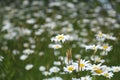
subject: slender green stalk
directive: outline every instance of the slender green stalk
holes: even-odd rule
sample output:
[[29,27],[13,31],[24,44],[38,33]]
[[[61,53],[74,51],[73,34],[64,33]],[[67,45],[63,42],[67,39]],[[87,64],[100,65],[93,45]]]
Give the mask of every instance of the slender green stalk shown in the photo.
[[93,80],[96,80],[96,76],[93,76]]

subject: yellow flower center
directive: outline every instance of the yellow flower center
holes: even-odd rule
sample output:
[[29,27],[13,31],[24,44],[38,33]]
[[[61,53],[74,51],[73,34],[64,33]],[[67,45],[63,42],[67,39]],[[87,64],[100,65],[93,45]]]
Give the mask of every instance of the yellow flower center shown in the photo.
[[97,57],[96,62],[98,62],[102,59],[98,58]]
[[106,77],[110,75],[107,73],[104,74],[105,78]]
[[86,65],[82,63],[83,64],[80,64],[81,69],[82,68]]
[[62,35],[60,35],[58,36],[57,37],[58,40],[63,40],[64,38],[64,36]]
[[69,71],[73,71],[74,69],[74,67],[73,66],[69,66],[68,69]]
[[109,46],[105,45],[104,44],[103,49],[108,49],[108,47]]
[[98,37],[102,37],[103,35],[104,34],[100,33],[99,32]]
[[95,70],[96,73],[101,74],[103,71],[100,69]]
[[61,47],[57,45],[56,44],[55,48],[58,49]]
[[119,71],[118,67],[117,69],[116,67],[115,71]]

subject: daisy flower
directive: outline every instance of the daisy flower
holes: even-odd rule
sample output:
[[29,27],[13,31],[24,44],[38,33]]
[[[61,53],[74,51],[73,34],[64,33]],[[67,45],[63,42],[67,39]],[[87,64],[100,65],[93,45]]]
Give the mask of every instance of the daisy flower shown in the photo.
[[29,49],[28,49],[27,49],[23,50],[24,55],[25,54],[29,54],[27,55],[32,54],[34,53],[34,51]]
[[42,74],[46,76],[51,75],[51,72],[47,71],[43,71]]
[[100,45],[87,45],[85,46],[86,50],[91,49],[91,50],[95,50],[99,49]]
[[91,56],[91,60],[95,62],[105,63],[104,62],[106,61],[102,59],[98,56]]
[[88,76],[84,76],[86,77],[81,77],[81,80],[92,80],[92,77]]
[[58,44],[50,44],[49,47],[51,48],[58,49],[62,48],[62,45]]
[[99,32],[95,35],[97,40],[100,41],[104,41],[105,39],[105,34],[101,33],[103,32]]
[[27,64],[25,67],[26,70],[29,70],[33,68],[33,64]]
[[114,66],[110,69],[114,72],[119,72],[120,70],[120,66]]
[[3,61],[4,57],[2,56],[0,56],[0,61]]
[[26,60],[28,57],[29,56],[24,54],[20,56],[20,60]]
[[80,80],[80,78],[72,78],[72,80]]
[[80,63],[73,63],[73,64],[76,68],[77,72],[79,68],[80,72],[81,71],[87,70],[87,68],[90,64],[89,61],[87,61],[80,59]]
[[54,66],[55,67],[50,68],[50,72],[52,73],[56,73],[60,71],[60,69],[59,68]]
[[94,65],[93,65],[89,68],[91,71],[93,76],[94,75],[98,75],[99,76],[100,74],[101,76],[104,71],[102,68],[101,64],[96,65],[95,63]]
[[111,51],[112,47],[113,46],[109,46],[108,44],[102,44],[104,45],[99,48],[101,49],[108,52]]
[[94,50],[94,53],[98,52],[97,51],[100,47],[100,45],[87,45],[89,46],[86,45],[84,46],[86,50],[90,50],[88,49]]
[[113,77],[114,74],[111,72],[104,72],[103,75],[104,76],[110,79],[112,77]]
[[114,37],[110,35],[106,34],[105,37],[106,39],[115,40],[116,40],[116,37]]
[[64,71],[71,73],[75,70],[75,66],[71,65],[70,65],[66,67],[64,67]]
[[59,61],[54,61],[54,63],[53,64],[57,66],[60,66],[61,64],[61,62]]
[[60,41],[65,42],[66,39],[67,41],[68,37],[66,35],[62,34],[59,34],[55,37],[51,38],[51,41],[60,42]]

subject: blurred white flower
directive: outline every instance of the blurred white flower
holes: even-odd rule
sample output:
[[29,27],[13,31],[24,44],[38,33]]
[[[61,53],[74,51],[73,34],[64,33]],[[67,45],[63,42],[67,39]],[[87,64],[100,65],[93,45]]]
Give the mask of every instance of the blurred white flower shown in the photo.
[[111,79],[111,76],[112,78],[114,74],[111,72],[104,72],[103,75],[104,76],[110,79]]
[[111,68],[113,72],[120,72],[120,66],[114,66]]
[[20,53],[19,50],[14,50],[12,51],[14,55],[16,55]]
[[47,69],[43,66],[40,66],[39,69],[39,71],[45,71]]
[[82,80],[79,78],[72,78],[72,80]]
[[60,77],[51,77],[53,78],[42,79],[45,80],[64,80]]
[[23,43],[23,45],[25,48],[29,47],[29,43]]
[[27,55],[32,54],[34,53],[34,51],[29,49],[28,49],[27,49],[23,50],[24,55],[25,54],[29,54]]
[[59,6],[57,7],[61,6],[61,2],[51,2],[49,5],[50,7]]
[[60,69],[58,67],[54,66],[55,67],[51,67],[50,70],[51,73],[56,73],[60,71]]
[[58,49],[62,48],[62,45],[58,44],[50,44],[49,47],[51,48]]
[[29,24],[34,24],[35,23],[35,19],[29,19],[25,22]]
[[54,63],[53,64],[57,66],[61,65],[61,62],[59,61],[54,61]]
[[29,70],[33,68],[33,64],[27,64],[25,67],[26,70]]
[[45,31],[42,29],[37,29],[39,30],[35,31],[35,35],[40,35]]
[[99,54],[102,56],[107,56],[108,54],[108,52],[104,51],[103,51]]
[[0,56],[0,61],[3,61],[4,57],[2,56]]
[[26,60],[28,57],[29,56],[24,54],[20,56],[20,60]]
[[104,41],[105,39],[105,34],[101,33],[103,32],[99,32],[95,35],[97,40],[100,41]]
[[86,50],[92,49],[91,50],[97,51],[98,48],[99,50],[100,46],[101,45],[84,45],[83,48],[84,46]]
[[92,77],[88,76],[84,76],[86,77],[81,77],[81,80],[92,80]]
[[47,71],[43,71],[42,74],[46,76],[51,75],[51,72]]
[[106,61],[102,59],[98,56],[91,56],[91,59],[92,61],[102,63]]
[[39,56],[43,56],[44,54],[44,52],[42,50],[40,53],[39,51]]
[[116,40],[116,37],[114,37],[110,35],[106,34],[105,37],[106,39],[115,40]]

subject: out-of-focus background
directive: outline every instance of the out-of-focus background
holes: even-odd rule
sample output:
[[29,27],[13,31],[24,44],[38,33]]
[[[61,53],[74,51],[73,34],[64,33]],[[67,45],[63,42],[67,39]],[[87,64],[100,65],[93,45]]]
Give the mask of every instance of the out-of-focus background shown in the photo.
[[[74,61],[78,59],[75,59],[79,56],[84,59],[90,59],[91,55],[94,52],[90,51],[86,51],[82,46],[82,45],[87,44],[94,44],[96,43],[95,34],[100,31],[106,34],[114,35],[117,39],[115,41],[107,40],[106,42],[110,44],[112,46],[112,50],[108,53],[108,55],[103,57],[103,58],[106,62],[104,64],[111,67],[112,66],[120,66],[120,11],[120,0],[0,0],[0,80],[47,80],[47,78],[51,78],[51,79],[48,80],[72,80],[69,78],[71,78],[69,74],[65,75],[64,73],[51,74],[50,75],[49,70],[52,66],[56,66],[54,62],[59,62],[56,64],[59,64],[60,60],[61,57],[65,57],[66,55],[66,51],[70,48],[72,48],[72,57]],[[70,41],[67,42],[69,43],[63,43],[62,48],[60,49],[52,49],[50,45],[54,44],[55,43],[51,41],[51,38],[57,35],[60,34],[70,35],[71,37]],[[120,78],[120,72],[116,73],[114,73],[114,76],[110,79],[113,80],[119,80]],[[106,80],[106,78],[99,76],[95,78],[97,79],[95,80]],[[57,76],[60,78],[54,79],[52,78],[53,76]],[[62,67],[58,68],[62,69]]]

